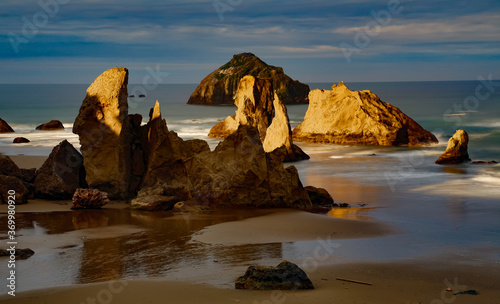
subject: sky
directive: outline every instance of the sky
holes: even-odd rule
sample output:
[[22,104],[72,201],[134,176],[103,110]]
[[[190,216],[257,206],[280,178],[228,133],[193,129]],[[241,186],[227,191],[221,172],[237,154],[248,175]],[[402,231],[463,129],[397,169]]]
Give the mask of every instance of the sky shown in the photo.
[[473,80],[492,74],[494,79],[500,79],[500,0],[465,1],[455,0],[372,0],[330,0],[290,1],[276,0],[177,0],[169,1],[91,0],[2,0],[0,6],[0,83],[90,83],[105,70],[118,66],[128,67],[130,74],[129,84],[153,81],[160,83],[198,83],[208,74],[231,59],[234,53],[252,52],[268,64],[283,67],[286,74],[304,83],[348,81],[352,82]]

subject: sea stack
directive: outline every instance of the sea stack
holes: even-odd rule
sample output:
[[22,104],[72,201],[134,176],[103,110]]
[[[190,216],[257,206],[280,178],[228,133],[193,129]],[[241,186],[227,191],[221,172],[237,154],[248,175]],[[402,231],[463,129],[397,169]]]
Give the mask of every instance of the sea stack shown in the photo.
[[234,103],[238,108],[234,116],[229,116],[223,121],[214,126],[210,131],[208,137],[225,138],[237,130],[240,125],[245,125],[257,127],[265,152],[271,152],[284,147],[284,161],[293,161],[309,159],[309,156],[302,151],[299,147],[293,144],[292,138],[292,134],[286,107],[282,102],[274,91],[271,79],[259,79],[249,75],[242,78],[239,84]]
[[130,149],[126,145],[128,141],[121,138],[122,126],[128,114],[127,96],[128,70],[122,67],[117,67],[106,71],[96,78],[87,90],[87,95],[83,102],[73,127],[73,132],[79,135],[85,170],[87,175],[86,179],[89,187],[98,189],[107,192],[110,198],[123,198],[127,196],[130,173],[130,162],[126,155]]
[[14,132],[14,131],[7,122],[0,118],[0,133],[10,133]]
[[468,140],[469,142],[468,134],[463,130],[457,130],[455,134],[449,139],[446,150],[439,158],[435,163],[438,164],[459,164],[471,161],[468,154]]
[[416,122],[405,114],[398,108],[380,100],[378,96],[368,90],[360,91],[351,91],[343,82],[332,86],[332,90],[321,90],[317,89],[310,92],[309,97],[309,106],[303,122],[293,130],[293,139],[297,141],[323,143],[394,146],[417,146],[438,143],[437,138],[430,132],[425,130]]
[[251,53],[243,53],[234,56],[229,62],[214,71],[204,78],[189,99],[188,104],[211,105],[230,105],[234,104],[234,97],[236,93],[241,79],[247,75],[251,75],[257,78],[268,78],[272,80],[274,89],[282,102],[286,104],[293,104],[308,103],[309,86],[298,81],[294,81],[284,73],[283,68],[272,66],[267,64]]

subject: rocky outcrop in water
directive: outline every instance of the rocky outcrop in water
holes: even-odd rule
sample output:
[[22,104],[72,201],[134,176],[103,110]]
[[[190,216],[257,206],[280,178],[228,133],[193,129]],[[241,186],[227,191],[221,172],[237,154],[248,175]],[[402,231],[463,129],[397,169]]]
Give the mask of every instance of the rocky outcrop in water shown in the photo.
[[457,130],[455,134],[449,139],[445,152],[436,160],[435,164],[460,164],[466,162],[470,162],[471,160],[468,154],[468,144],[469,138],[467,133],[463,130]]
[[63,125],[60,121],[56,120],[51,120],[50,122],[42,124],[36,127],[36,130],[46,131],[63,130],[64,130],[64,126]]
[[19,144],[20,143],[28,143],[31,141],[26,138],[22,137],[16,137],[13,141],[13,143]]
[[234,97],[237,91],[240,81],[244,76],[249,75],[259,78],[270,78],[278,96],[283,103],[288,104],[307,103],[308,100],[309,86],[293,80],[285,74],[282,68],[268,65],[253,54],[249,53],[234,55],[230,61],[213,72],[204,78],[189,99],[188,104],[215,105],[225,104],[232,105],[234,101]]
[[229,116],[223,121],[214,126],[210,131],[208,137],[225,138],[237,130],[240,125],[254,126],[258,129],[265,152],[271,152],[284,146],[284,157],[285,161],[293,161],[309,159],[309,156],[302,151],[299,147],[293,144],[292,138],[292,134],[286,107],[280,100],[274,91],[272,82],[268,79],[258,79],[252,76],[245,76],[240,82],[234,103],[238,107],[235,116]]
[[261,266],[250,266],[244,275],[238,278],[235,283],[235,288],[238,289],[265,290],[287,290],[310,289],[315,289],[311,281],[308,277],[306,273],[295,264],[287,261],[282,261],[277,267]]
[[293,139],[297,141],[323,143],[372,145],[391,146],[405,145],[414,146],[431,144],[439,142],[435,136],[421,127],[418,123],[403,113],[400,109],[380,100],[378,96],[367,90],[361,91],[351,91],[343,82],[332,86],[332,90],[321,90],[317,89],[310,92],[309,97],[309,106],[303,122],[293,130]]
[[0,133],[10,133],[14,132],[14,131],[7,122],[0,118]]
[[106,71],[96,78],[87,90],[87,95],[83,102],[73,127],[73,132],[79,136],[86,174],[86,180],[89,187],[99,189],[108,193],[110,198],[123,198],[128,196],[128,189],[130,181],[130,138],[122,134],[122,126],[128,114],[127,92],[128,72],[126,68],[117,67]]
[[85,170],[83,164],[83,159],[80,153],[65,139],[59,145],[54,148],[49,156],[40,169],[36,173],[34,184],[35,188],[35,196],[48,199],[71,199],[76,189],[82,187],[86,187],[85,174]]

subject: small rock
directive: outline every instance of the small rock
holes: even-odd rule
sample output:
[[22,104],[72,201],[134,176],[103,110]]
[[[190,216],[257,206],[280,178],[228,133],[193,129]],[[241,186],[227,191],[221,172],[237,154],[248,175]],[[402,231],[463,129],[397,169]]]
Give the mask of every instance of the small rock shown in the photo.
[[297,266],[297,265],[287,261],[284,261],[276,267],[260,266],[250,266],[247,270],[244,276],[238,278],[235,283],[235,288],[238,289],[267,290],[285,290],[308,289],[314,289],[314,286],[304,271]]
[[73,205],[71,209],[99,209],[103,206],[110,202],[106,192],[103,192],[96,189],[86,189],[78,188],[75,192],[73,198]]
[[313,186],[308,186],[304,188],[307,192],[313,205],[325,206],[328,207],[332,206],[334,204],[334,200],[333,199],[326,189],[321,188],[317,188]]
[[13,141],[13,143],[28,143],[31,141],[27,139],[28,138],[20,137],[16,137]]
[[64,130],[64,126],[63,125],[60,121],[56,120],[51,120],[50,122],[42,124],[36,127],[36,130],[48,131],[59,130]]
[[10,133],[14,132],[14,131],[7,122],[0,118],[0,133]]
[[473,164],[497,164],[498,162],[494,160],[490,161],[475,161],[471,163]]
[[[28,248],[24,249],[16,249],[14,255],[19,259],[26,259],[32,256],[35,252],[32,250]],[[0,249],[0,257],[9,256],[12,254],[8,251],[10,250]]]
[[467,133],[463,130],[457,130],[455,134],[449,139],[446,150],[438,159],[435,163],[438,164],[460,164],[465,162],[469,162],[471,161],[468,154],[468,144],[469,138]]

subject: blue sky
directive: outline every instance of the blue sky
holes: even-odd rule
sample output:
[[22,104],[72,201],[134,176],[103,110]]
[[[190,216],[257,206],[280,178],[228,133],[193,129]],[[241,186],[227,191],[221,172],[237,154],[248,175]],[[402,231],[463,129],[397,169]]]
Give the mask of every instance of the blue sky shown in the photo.
[[148,70],[157,69],[169,75],[161,81],[167,83],[198,83],[206,75],[229,60],[235,53],[252,52],[269,64],[280,66],[293,78],[304,82],[373,81],[475,80],[478,76],[492,74],[495,79],[500,78],[500,0],[469,1],[427,0],[340,1],[190,0],[159,1],[105,0],[2,0],[0,7],[0,83],[89,83],[103,71],[114,66],[124,66],[130,69],[130,83],[140,83]]

